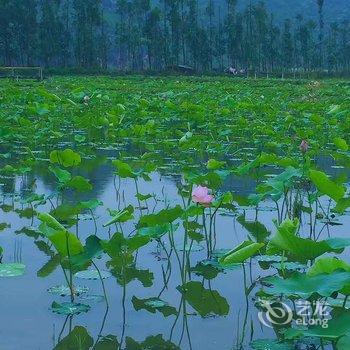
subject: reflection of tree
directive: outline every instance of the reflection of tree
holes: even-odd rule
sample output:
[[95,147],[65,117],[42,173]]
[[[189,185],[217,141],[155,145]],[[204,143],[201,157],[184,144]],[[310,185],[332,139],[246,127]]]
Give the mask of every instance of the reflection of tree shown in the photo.
[[14,194],[16,186],[16,177],[14,176],[2,176],[0,180],[0,190],[3,195]]
[[139,342],[130,337],[126,337],[125,346],[119,342],[117,336],[113,335],[101,336],[99,335],[95,341],[94,340],[89,333],[87,329],[81,326],[77,326],[70,330],[66,337],[60,340],[54,348],[53,350],[97,350],[101,349],[120,350],[122,349],[127,350],[132,350],[136,349],[143,350],[180,350],[180,348],[168,340],[164,340],[163,335],[149,336],[143,341]]
[[[92,190],[85,194],[75,194],[71,191],[66,191],[65,196],[68,201],[77,200],[86,200],[92,198],[98,198],[103,193],[105,189],[108,185],[113,179],[113,167],[108,163],[106,163],[106,159],[103,157],[97,157],[94,159],[83,161],[83,163],[79,166],[78,170],[74,170],[73,175],[80,175],[88,178],[93,186]],[[45,185],[51,192],[56,192],[56,182],[54,176],[49,171],[48,173],[47,164],[41,164],[34,169],[35,172]]]

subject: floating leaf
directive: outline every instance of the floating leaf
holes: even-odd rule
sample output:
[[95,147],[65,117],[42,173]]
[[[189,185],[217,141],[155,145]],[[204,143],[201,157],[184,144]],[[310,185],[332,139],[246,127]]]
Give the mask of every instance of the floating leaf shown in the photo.
[[73,303],[67,302],[61,303],[53,302],[51,306],[51,310],[55,313],[63,315],[73,315],[87,312],[90,310],[90,306],[88,305],[83,304],[79,303]]
[[132,302],[134,307],[136,311],[138,311],[142,309],[149,311],[147,312],[156,313],[156,311],[158,311],[162,313],[165,317],[167,317],[171,315],[177,315],[177,311],[175,307],[169,306],[169,304],[158,298],[157,297],[144,299],[139,299],[135,296],[132,297]]
[[25,271],[25,265],[20,263],[0,263],[0,277],[17,277],[23,275]]
[[[75,277],[78,278],[84,279],[95,280],[100,279],[100,276],[97,270],[95,270],[91,269],[91,270],[80,271],[76,273],[75,272]],[[102,270],[100,271],[101,277],[102,279],[106,279],[111,277],[113,275],[108,271]]]
[[[71,289],[66,285],[57,285],[59,286],[54,286],[47,289],[48,293],[53,294],[59,295],[63,297],[66,296],[70,296],[71,294]],[[86,293],[90,290],[89,289],[88,287],[77,286],[74,286],[73,291],[74,291],[74,295],[78,296],[82,294]]]

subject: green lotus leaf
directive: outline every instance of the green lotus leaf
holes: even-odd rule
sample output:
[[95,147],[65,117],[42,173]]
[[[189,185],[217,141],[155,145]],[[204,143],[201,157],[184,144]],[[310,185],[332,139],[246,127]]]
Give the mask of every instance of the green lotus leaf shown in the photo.
[[120,178],[136,178],[137,176],[137,175],[133,170],[130,165],[126,163],[119,160],[113,160],[112,163],[112,165],[116,167],[116,172]]
[[23,275],[25,271],[25,265],[20,263],[0,263],[0,277],[17,277]]
[[90,306],[88,305],[83,304],[79,303],[73,303],[67,302],[61,303],[53,302],[51,306],[51,310],[55,313],[63,315],[74,315],[87,312],[90,310]]
[[309,175],[311,180],[319,191],[323,194],[324,194],[336,201],[338,201],[344,197],[345,191],[344,186],[336,183],[329,179],[329,177],[324,172],[315,170],[310,170]]
[[270,233],[264,225],[258,221],[247,221],[244,215],[240,215],[237,219],[237,220],[250,234],[252,236],[260,243],[265,241],[266,239],[270,234]]
[[276,295],[284,294],[285,296],[292,297],[292,296],[307,299],[314,295],[318,296],[327,297],[331,296],[335,292],[337,292],[346,286],[350,284],[350,272],[336,271],[331,274],[321,274],[314,276],[309,276],[306,274],[294,272],[292,276],[285,279],[278,277],[270,277],[263,279],[263,283],[271,286],[265,289],[264,289],[267,294]]
[[349,147],[345,139],[338,137],[337,137],[333,139],[333,141],[336,147],[340,150],[344,151],[348,151]]
[[172,228],[170,224],[163,224],[165,225],[160,225],[149,227],[145,227],[138,229],[137,234],[137,235],[151,237],[149,238],[155,239],[155,238],[159,239],[161,237],[165,234],[171,231]]
[[53,350],[88,350],[92,347],[94,343],[93,339],[89,334],[85,328],[80,326],[76,326],[73,330],[56,345]]
[[[59,286],[54,286],[47,289],[48,293],[53,294],[59,295],[63,297],[66,296],[70,296],[71,294],[71,289],[66,285],[57,285]],[[78,286],[74,286],[74,295],[78,295],[77,296],[88,292],[90,288],[86,287]]]
[[74,176],[70,181],[66,183],[66,186],[74,189],[78,191],[79,192],[87,192],[91,190],[92,190],[93,187],[89,181],[89,180],[81,176]]
[[111,220],[110,220],[102,226],[104,227],[107,227],[113,224],[118,222],[122,223],[132,219],[134,218],[133,213],[134,213],[134,209],[131,205],[126,208],[122,210],[118,211],[111,211],[110,213],[112,216]]
[[79,165],[81,162],[81,158],[79,154],[70,149],[65,149],[67,150],[61,151],[55,150],[50,153],[50,159],[51,163],[57,163],[67,168],[67,167],[71,167]]
[[56,225],[55,222],[54,220],[51,227],[44,224],[40,224],[40,230],[51,242],[54,246],[61,257],[65,257],[75,255],[82,253],[84,248],[79,240],[76,235],[69,232],[63,228],[65,230],[58,230],[51,228],[52,226],[57,228],[64,227],[60,225],[62,224]]
[[336,349],[339,350],[346,350],[350,349],[350,332],[349,335],[345,335],[339,339],[338,343],[337,341]]
[[138,226],[140,228],[145,227],[149,227],[167,224],[171,223],[177,219],[180,218],[183,213],[183,209],[179,205],[175,207],[168,209],[164,209],[159,212],[155,214],[151,214],[142,216],[139,221]]
[[[287,339],[293,339],[303,337],[314,337],[327,339],[332,340],[339,339],[346,336],[350,333],[350,310],[339,310],[339,311],[332,313],[332,319],[327,321],[327,327],[317,326],[310,327],[309,329],[301,329],[293,328],[287,329],[284,334]],[[347,339],[343,339],[342,345],[346,344]]]
[[82,208],[85,209],[95,210],[98,207],[102,205],[104,203],[97,199],[92,199],[88,201],[83,201],[79,203]]
[[[321,258],[316,261],[311,267],[308,271],[307,274],[309,276],[316,276],[320,274],[331,274],[335,271],[340,270],[348,272],[350,272],[350,265],[344,261],[333,257],[324,257],[326,258]],[[348,296],[350,295],[350,285],[349,285],[344,286],[340,291],[341,293]]]
[[305,239],[296,235],[299,226],[299,222],[296,218],[294,221],[289,220],[285,220],[282,224],[277,227],[277,231],[268,244],[266,250],[269,255],[273,255],[283,253],[291,260],[296,260],[303,263],[307,262],[309,260],[313,260],[327,252],[334,252],[338,253],[342,251],[342,249],[350,243],[349,239],[332,239],[321,241],[315,241],[311,239]]
[[37,216],[40,221],[44,223],[50,228],[57,231],[65,231],[65,230],[64,226],[57,221],[54,217],[47,213],[43,213],[39,212],[41,213],[37,213]]
[[64,184],[68,183],[71,179],[72,177],[71,173],[66,170],[60,169],[62,168],[50,166],[49,169],[56,177],[59,182],[63,184]]
[[81,254],[75,255],[71,257],[71,264],[74,265],[74,268],[79,269],[85,269],[91,264],[93,259],[98,257],[102,254],[103,250],[101,246],[101,241],[97,236],[93,235],[90,235],[86,240],[85,247],[84,245],[84,250]]
[[52,256],[48,262],[44,264],[44,266],[37,272],[37,276],[43,278],[48,276],[53,272],[54,272],[61,262],[61,257],[59,254],[55,254],[57,255]]
[[242,263],[253,256],[261,249],[264,247],[264,243],[255,243],[251,241],[245,241],[235,248],[223,256],[219,259],[219,263],[223,266],[228,265]]

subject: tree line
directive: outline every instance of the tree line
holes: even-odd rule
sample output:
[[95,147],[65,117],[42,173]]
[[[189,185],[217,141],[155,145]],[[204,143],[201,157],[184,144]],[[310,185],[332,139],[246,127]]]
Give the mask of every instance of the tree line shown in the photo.
[[238,8],[236,0],[225,0],[222,7],[214,0],[207,0],[204,5],[196,0],[161,0],[154,2],[147,0],[117,0],[112,10],[106,7],[102,0],[0,0],[0,65],[11,66],[27,66],[38,65],[53,68],[112,69],[131,71],[161,71],[170,67],[189,66],[200,72],[223,71],[229,67],[239,69],[270,72],[303,70],[302,71],[322,70],[341,72],[348,72],[350,68],[350,21],[335,21],[331,23],[325,23],[323,14],[324,0],[315,0],[318,9],[317,20],[303,18],[302,14],[292,18],[281,21],[275,18],[267,9],[264,2],[250,3],[244,8]]

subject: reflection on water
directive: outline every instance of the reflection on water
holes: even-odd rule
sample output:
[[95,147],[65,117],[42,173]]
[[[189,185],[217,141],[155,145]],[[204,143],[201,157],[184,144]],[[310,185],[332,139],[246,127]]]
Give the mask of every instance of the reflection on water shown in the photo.
[[[258,208],[240,208],[228,215],[220,211],[213,223],[213,234],[209,242],[193,243],[190,248],[183,249],[182,226],[174,233],[174,243],[167,238],[159,242],[155,241],[139,250],[135,266],[127,270],[122,268],[114,273],[114,277],[103,280],[107,292],[108,306],[103,297],[103,290],[98,280],[76,279],[76,286],[89,287],[89,292],[77,297],[77,301],[91,306],[90,312],[72,316],[64,316],[52,313],[49,309],[53,301],[60,302],[69,301],[70,298],[49,294],[46,289],[55,286],[65,284],[64,275],[59,268],[44,278],[37,276],[51,258],[35,231],[39,221],[33,218],[33,206],[25,201],[32,192],[48,195],[56,191],[53,177],[48,176],[45,168],[38,168],[33,175],[1,177],[1,200],[0,221],[11,225],[1,233],[0,240],[6,262],[24,262],[27,267],[25,275],[18,278],[0,280],[3,286],[0,290],[1,309],[0,328],[0,348],[8,350],[32,349],[88,349],[94,345],[96,349],[117,349],[121,343],[127,349],[249,349],[249,343],[254,339],[275,337],[274,330],[261,325],[258,320],[253,293],[249,292],[263,272],[255,262],[220,272],[209,264],[198,264],[208,259],[208,247],[212,251],[232,248],[249,237],[243,222],[255,220],[265,226],[267,232],[274,232],[273,221],[277,216],[273,203],[268,201]],[[131,204],[136,208],[136,221],[141,212],[148,214],[171,205],[182,204],[177,185],[181,178],[153,172],[149,183],[140,179],[137,189],[133,180],[115,178],[111,165],[102,157],[96,160],[86,161],[79,171],[91,181],[93,189],[88,196],[77,196],[72,193],[65,193],[66,201],[73,203],[80,200],[99,199],[104,205],[96,208],[92,217],[90,212],[81,216],[79,221],[73,224],[74,230],[82,241],[98,229],[98,236],[107,240],[120,228],[126,237],[136,229],[131,221],[120,227],[102,228],[109,219],[106,209],[124,208]],[[224,189],[245,197],[254,191],[256,183],[253,179],[232,177],[224,185]],[[332,235],[343,236],[348,233],[345,225],[333,226],[325,225],[322,236]],[[135,196],[137,192],[155,195],[140,206]],[[342,170],[333,168],[329,161],[319,160],[330,175]],[[40,211],[49,211],[58,204],[48,201],[40,206]],[[106,269],[106,259],[96,262],[101,270]],[[186,289],[179,288],[185,283]],[[271,173],[278,171],[270,168]],[[191,306],[195,305],[196,313]]]

